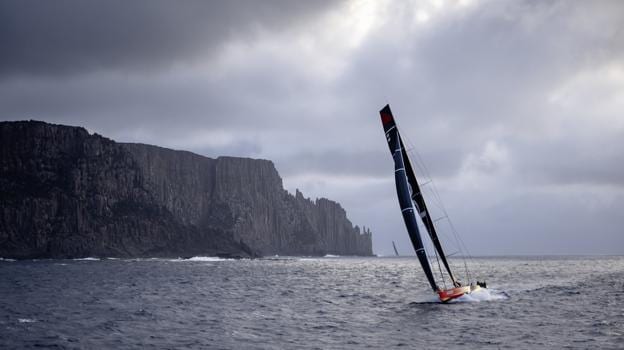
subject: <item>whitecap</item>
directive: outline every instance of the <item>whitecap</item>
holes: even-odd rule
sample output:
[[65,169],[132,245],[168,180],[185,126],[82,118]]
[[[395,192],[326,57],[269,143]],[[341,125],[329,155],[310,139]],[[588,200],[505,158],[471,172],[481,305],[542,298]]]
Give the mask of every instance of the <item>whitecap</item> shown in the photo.
[[36,320],[27,318],[19,318],[18,321],[20,323],[32,323],[36,322]]
[[494,289],[481,288],[481,289],[462,296],[456,299],[455,298],[455,302],[472,302],[491,301],[504,300],[509,299],[509,296],[503,291],[494,290]]
[[0,257],[0,261],[4,261],[11,262],[17,261],[15,259],[5,258]]
[[218,257],[202,256],[201,256],[195,256],[188,259],[184,259],[190,261],[222,261],[233,260],[231,259],[222,258]]
[[101,258],[91,257],[87,257],[83,258],[77,258],[72,260],[79,261],[99,261],[100,259]]

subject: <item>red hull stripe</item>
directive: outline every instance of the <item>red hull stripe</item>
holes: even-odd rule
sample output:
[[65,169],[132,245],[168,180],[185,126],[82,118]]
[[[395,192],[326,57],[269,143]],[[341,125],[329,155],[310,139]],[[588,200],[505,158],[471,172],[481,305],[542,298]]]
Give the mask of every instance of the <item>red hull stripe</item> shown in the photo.
[[446,290],[439,290],[438,293],[439,297],[442,302],[445,302],[462,296],[465,294],[470,292],[470,287],[457,287],[459,288],[454,288]]

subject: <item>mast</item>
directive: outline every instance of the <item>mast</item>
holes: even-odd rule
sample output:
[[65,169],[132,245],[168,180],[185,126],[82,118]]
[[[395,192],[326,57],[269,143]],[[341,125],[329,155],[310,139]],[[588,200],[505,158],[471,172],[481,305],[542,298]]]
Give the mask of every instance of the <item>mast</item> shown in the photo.
[[[405,148],[399,135],[401,149],[403,150],[404,162],[406,166],[406,170],[407,178],[412,190],[412,195],[411,197],[427,230],[428,234],[446,269],[452,282],[455,286],[459,285],[452,273],[445,254],[440,242],[431,216],[427,207],[419,185],[417,181],[410,161],[405,152]],[[388,112],[392,115],[387,104]]]
[[406,169],[406,165],[411,165],[404,162],[405,157],[400,136],[390,110],[389,105],[386,105],[380,112],[383,126],[390,150],[393,156],[395,168],[395,178],[397,194],[404,221],[413,246],[424,272],[434,292],[439,290],[436,284],[419,231],[415,213],[414,203],[410,194],[410,183],[409,185]]
[[[451,270],[447,259],[440,242],[431,216],[427,207],[419,185],[417,181],[410,161],[408,157],[402,140],[399,133],[398,137],[400,143],[400,147],[403,153],[403,161],[405,165],[407,178],[412,191],[411,193],[411,197],[433,244],[448,273],[451,280],[454,286],[459,285]],[[389,115],[393,125],[396,127],[389,105],[387,105],[380,111],[383,119],[383,114]]]
[[394,241],[392,241],[393,248],[395,253],[395,256],[399,256],[399,253],[398,252]]

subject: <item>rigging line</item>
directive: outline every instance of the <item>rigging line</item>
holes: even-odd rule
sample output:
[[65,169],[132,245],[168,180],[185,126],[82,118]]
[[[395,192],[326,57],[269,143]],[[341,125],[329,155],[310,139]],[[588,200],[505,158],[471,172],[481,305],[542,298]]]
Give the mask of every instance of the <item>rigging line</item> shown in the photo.
[[408,153],[414,156],[415,163],[418,169],[425,180],[427,180],[426,182],[420,185],[421,187],[431,183],[431,186],[428,192],[432,194],[433,201],[429,201],[434,203],[436,207],[447,214],[441,198],[439,194],[428,169],[422,157],[414,145],[409,137],[404,137],[405,140],[409,147]]
[[[453,238],[448,231],[451,229],[446,228],[438,227],[438,234],[441,240],[448,243],[452,245],[453,248],[457,250],[461,253],[463,254],[462,248],[460,244],[455,240]],[[451,255],[447,254],[445,255],[448,257]]]
[[[433,242],[429,239],[427,239],[422,242],[426,245],[426,250],[430,252],[432,251],[435,253],[432,255],[427,254],[428,259],[432,268],[433,272],[436,264],[433,262],[434,256],[437,263],[438,267],[440,271],[440,278],[439,278],[444,286],[445,290],[447,287],[444,273],[441,269],[441,266],[439,260],[439,256],[437,250],[434,249]],[[424,230],[426,229],[423,225],[422,228]]]
[[[446,208],[442,207],[442,212],[446,215],[448,223],[452,233],[455,238],[456,242],[460,245],[460,250],[465,251],[468,258],[474,266],[475,262],[467,246],[461,237],[458,233],[451,219],[446,210]],[[462,257],[464,261],[464,265],[466,272],[467,277],[470,279],[471,274],[468,268],[465,257]]]
[[[441,209],[447,217],[449,217],[449,221],[450,221],[450,217],[448,215],[448,213],[442,201],[436,186],[429,174],[429,172],[420,154],[416,151],[414,152],[415,154],[417,159],[422,166],[424,171],[430,179],[431,185],[430,187],[434,197],[438,203],[435,204],[439,204],[439,209]],[[457,233],[455,229],[453,227],[453,230],[455,234]],[[460,236],[458,238],[461,240]],[[467,253],[469,253],[468,250]]]
[[[415,151],[416,148],[409,137],[404,137],[404,139],[410,148],[410,150],[415,150],[407,153],[414,153],[417,166],[425,176],[431,183],[431,187],[434,198],[438,201],[437,205],[443,212],[448,218],[448,221],[451,228],[451,231],[458,245],[459,250],[461,251],[463,246],[470,260],[474,265],[474,261],[466,245],[458,234],[442,202],[436,187],[430,174],[419,152]],[[462,260],[463,260],[467,278],[470,282],[470,273],[467,265],[466,258],[462,255]],[[395,125],[400,126],[395,120]]]
[[429,181],[426,182],[431,184],[429,191],[434,199],[433,203],[448,217],[448,214],[442,200],[436,185],[431,176],[427,168],[425,163],[418,151],[414,151],[415,159],[418,166],[422,172]]
[[[425,182],[419,184],[421,187],[421,194],[423,191],[422,189],[427,190],[426,186],[430,184],[435,187],[433,180],[428,171],[423,161],[418,152],[414,151],[409,153],[414,155],[416,165],[421,174],[425,178]],[[430,188],[428,192],[432,194],[433,200],[430,200],[430,203],[433,203],[438,209],[443,210],[443,204],[441,198],[434,188],[432,189]]]
[[453,223],[450,218],[447,218],[447,222],[451,232],[453,235],[457,244],[457,247],[462,254],[461,256],[462,260],[464,266],[465,274],[468,280],[471,280],[472,273],[468,267],[467,261],[469,260],[473,266],[475,262],[467,246],[464,241],[461,237],[457,232]]
[[[466,263],[463,252],[462,253],[462,248],[459,243],[451,239],[448,233],[446,231],[448,230],[437,230],[441,240],[450,243],[450,242],[454,243],[450,245],[455,251],[450,254],[446,254],[446,258],[450,258],[458,254],[462,254],[458,257],[462,259],[462,264],[464,268],[466,267]],[[465,272],[465,269],[462,269],[462,274],[467,280],[471,280],[469,278],[469,274]],[[452,264],[452,260],[449,259],[449,264],[453,265]]]
[[413,156],[418,169],[423,176],[427,181],[420,185],[426,190],[427,188],[423,186],[431,184],[428,192],[432,194],[432,198],[430,198],[430,203],[432,203],[441,210],[443,209],[443,203],[441,198],[436,189],[435,184],[426,166],[424,161],[421,156],[417,151],[411,152]]
[[[443,213],[447,218],[453,234],[456,236],[457,236],[458,241],[460,241],[465,247],[465,244],[461,238],[458,234],[456,229],[450,217],[450,215],[448,215],[448,212],[443,204],[442,204],[440,208],[441,209]],[[470,254],[466,246],[466,253]]]
[[[459,235],[458,235],[454,225],[450,219],[450,217],[448,221],[452,231],[453,233],[454,231],[455,236],[457,236],[459,241],[464,247],[468,256],[468,258],[474,266],[476,264],[473,258],[464,242]],[[464,259],[464,262],[466,273],[470,280],[471,275],[466,262],[466,259]]]
[[[476,264],[466,245],[459,235],[449,216],[447,211],[442,201],[438,191],[427,167],[419,152],[416,151],[416,148],[410,138],[406,136],[405,140],[409,147],[408,153],[415,155],[414,159],[417,166],[426,179],[430,181],[426,183],[432,182],[431,184],[430,191],[433,195],[434,202],[439,209],[447,216],[450,228],[460,251],[464,250],[468,258],[472,264]],[[462,258],[468,280],[472,278],[466,262],[466,257],[462,252]]]
[[435,253],[435,256],[440,273],[443,285],[444,285],[444,289],[447,289],[446,280],[444,277],[444,275],[441,266],[437,251],[435,250],[437,249],[433,249]]
[[[437,203],[436,204],[444,213],[448,218],[448,214],[442,202],[436,187],[430,174],[420,154],[414,149],[416,149],[410,139],[406,138],[408,144],[413,152],[409,152],[415,155],[416,164],[426,178],[428,178],[431,183],[431,191]],[[474,265],[474,261],[466,245],[458,234],[456,230],[449,217],[448,219],[451,230],[455,239],[459,246],[460,250],[462,250],[462,245],[465,250],[468,257]],[[465,258],[462,253],[462,257],[468,280],[470,280],[470,274]]]
[[433,220],[433,223],[435,223],[439,221],[447,218],[447,216],[445,215],[441,217],[439,217]]
[[[471,274],[466,262],[466,257],[471,261],[471,264],[475,265],[476,263],[471,255],[467,246],[461,237],[458,233],[450,217],[447,214],[447,221],[452,234],[453,234],[458,245],[459,245],[460,251],[465,251],[466,255],[467,256],[462,255],[462,257],[464,264],[466,275],[470,281]],[[445,209],[442,210],[446,213]]]
[[428,179],[429,179],[428,183],[432,183],[430,187],[433,194],[435,200],[440,207],[443,207],[443,203],[441,197],[440,197],[434,182],[426,165],[419,152],[415,151],[414,153],[418,162],[422,168],[423,172]]
[[426,186],[427,185],[433,181],[430,179],[429,180],[420,184],[418,184],[422,187]]

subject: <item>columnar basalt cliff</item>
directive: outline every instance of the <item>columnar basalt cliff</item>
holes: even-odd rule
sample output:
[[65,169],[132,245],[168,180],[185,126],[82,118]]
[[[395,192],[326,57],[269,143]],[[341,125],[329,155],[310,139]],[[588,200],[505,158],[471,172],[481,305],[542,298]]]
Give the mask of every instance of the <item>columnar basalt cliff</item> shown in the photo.
[[226,256],[295,255],[372,255],[371,232],[353,226],[340,204],[324,198],[311,201],[297,191],[294,196],[283,189],[282,181],[272,162],[267,160],[227,157],[213,159],[183,151],[177,151],[149,145],[118,143],[96,134],[91,135],[83,128],[49,124],[35,121],[0,122],[0,257],[16,258],[109,256],[113,257],[216,255]]

